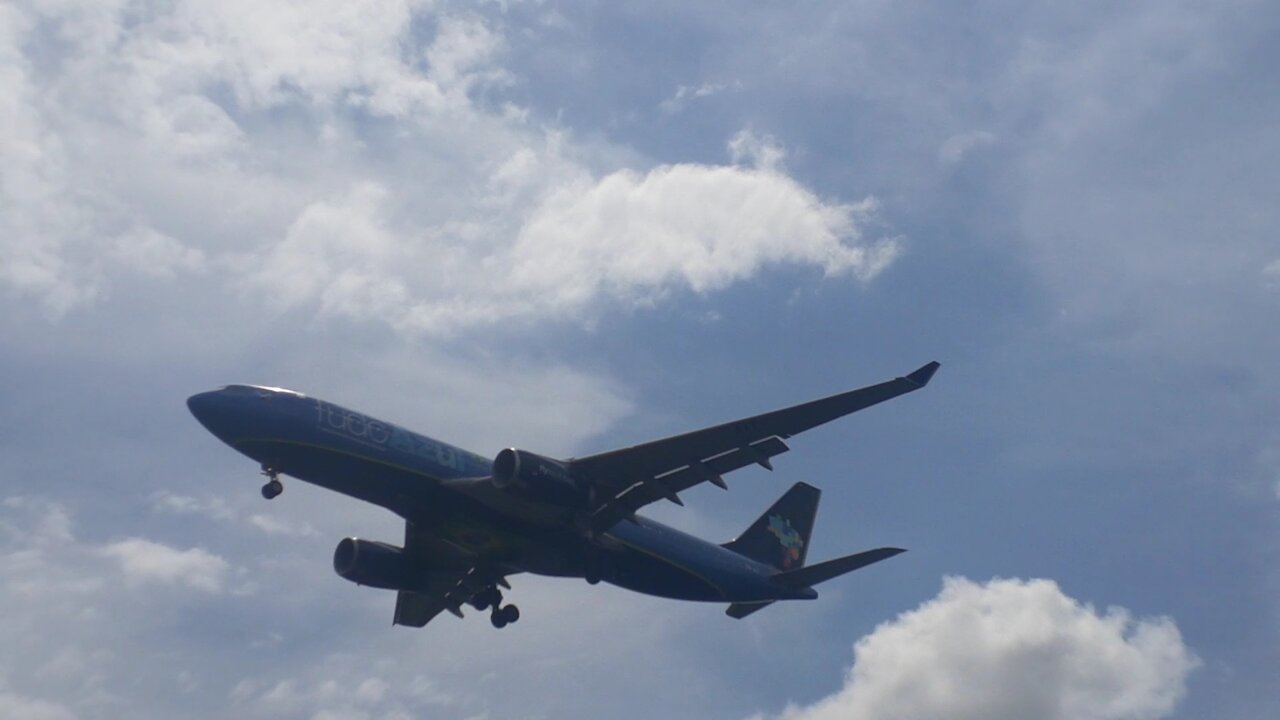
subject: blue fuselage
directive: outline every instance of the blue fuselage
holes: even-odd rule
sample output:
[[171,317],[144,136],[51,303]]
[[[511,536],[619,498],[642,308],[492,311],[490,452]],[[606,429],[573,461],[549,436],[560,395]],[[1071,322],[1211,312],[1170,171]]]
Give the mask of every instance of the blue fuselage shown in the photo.
[[603,534],[587,534],[575,520],[576,508],[561,502],[548,502],[500,489],[490,482],[490,459],[327,402],[278,388],[235,385],[191,397],[188,403],[194,415],[218,438],[269,469],[385,507],[456,550],[459,556],[495,558],[504,571],[582,578],[590,572],[606,581],[642,593],[686,600],[744,602],[816,597],[813,590],[788,588],[773,582],[774,568],[647,518],[619,522]]

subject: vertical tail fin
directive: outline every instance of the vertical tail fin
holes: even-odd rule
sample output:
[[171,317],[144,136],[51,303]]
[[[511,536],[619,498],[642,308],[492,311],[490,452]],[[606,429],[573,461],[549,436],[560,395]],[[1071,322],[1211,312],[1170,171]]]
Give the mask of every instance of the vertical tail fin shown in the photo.
[[724,545],[728,549],[752,559],[772,566],[782,571],[794,570],[803,567],[821,493],[819,489],[800,481],[780,498],[738,538]]

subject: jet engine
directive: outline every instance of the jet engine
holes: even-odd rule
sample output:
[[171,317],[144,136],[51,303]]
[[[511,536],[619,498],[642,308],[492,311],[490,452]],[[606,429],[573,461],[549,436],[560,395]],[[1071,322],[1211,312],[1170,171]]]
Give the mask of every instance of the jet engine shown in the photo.
[[344,538],[336,547],[333,560],[334,568],[338,575],[357,584],[386,589],[410,589],[415,586],[413,567],[403,548],[384,543],[354,538]]
[[492,463],[492,482],[497,487],[533,499],[568,506],[579,504],[584,496],[583,491],[561,462],[526,451],[509,448],[499,452]]

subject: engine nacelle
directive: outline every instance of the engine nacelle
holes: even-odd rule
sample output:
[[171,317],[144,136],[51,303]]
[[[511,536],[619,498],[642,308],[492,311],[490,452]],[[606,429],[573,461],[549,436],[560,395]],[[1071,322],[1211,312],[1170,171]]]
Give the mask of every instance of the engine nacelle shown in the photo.
[[563,463],[526,451],[509,448],[499,452],[492,463],[492,482],[496,487],[541,501],[570,506],[581,502],[584,494]]
[[390,544],[354,538],[345,538],[338,544],[334,554],[334,568],[338,575],[357,584],[396,590],[411,589],[416,586],[414,569],[404,549]]

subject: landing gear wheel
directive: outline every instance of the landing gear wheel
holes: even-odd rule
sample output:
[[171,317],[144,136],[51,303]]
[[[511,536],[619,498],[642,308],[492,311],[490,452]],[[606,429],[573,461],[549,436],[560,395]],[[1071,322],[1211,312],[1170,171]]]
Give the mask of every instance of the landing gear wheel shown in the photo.
[[264,462],[261,466],[261,474],[270,480],[261,488],[261,494],[265,499],[270,500],[280,495],[283,491],[283,486],[278,477],[278,470],[271,464]]
[[518,621],[520,617],[520,612],[518,607],[513,604],[509,604],[500,610],[507,624],[512,624]]
[[513,605],[508,605],[504,607],[495,607],[491,615],[491,624],[496,628],[500,629],[508,625],[517,622],[520,616],[520,612],[517,606]]
[[496,609],[501,605],[502,599],[502,593],[495,587],[491,587],[475,595],[472,601],[472,605],[478,610],[483,611],[492,608]]
[[499,629],[504,628],[508,622],[502,612],[495,611],[495,612],[491,614],[491,623],[494,628]]

